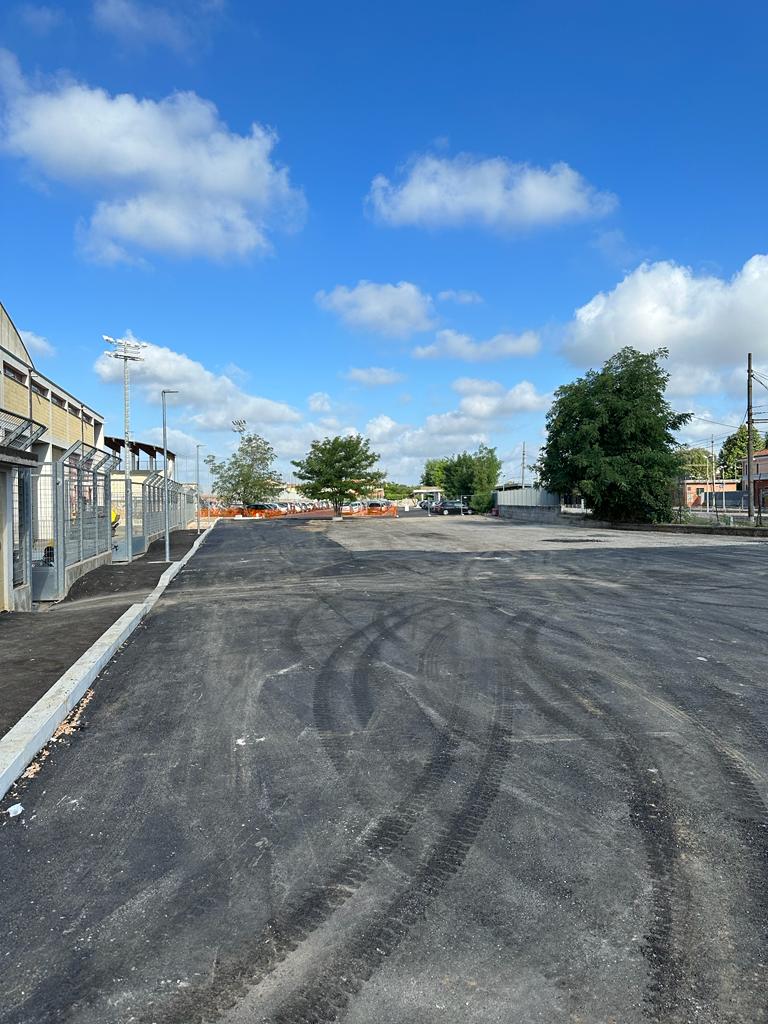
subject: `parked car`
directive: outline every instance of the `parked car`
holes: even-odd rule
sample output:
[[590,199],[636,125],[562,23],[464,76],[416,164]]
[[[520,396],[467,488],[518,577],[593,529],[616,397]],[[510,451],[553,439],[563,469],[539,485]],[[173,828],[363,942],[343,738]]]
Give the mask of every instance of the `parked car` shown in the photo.
[[444,500],[432,506],[431,511],[436,514],[448,515],[457,514],[471,515],[475,513],[468,504],[460,500]]

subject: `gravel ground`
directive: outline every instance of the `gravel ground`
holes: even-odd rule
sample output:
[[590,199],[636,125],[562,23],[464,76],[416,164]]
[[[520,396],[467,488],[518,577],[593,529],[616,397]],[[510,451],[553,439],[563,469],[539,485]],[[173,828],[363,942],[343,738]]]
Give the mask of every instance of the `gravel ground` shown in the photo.
[[768,922],[767,705],[760,610],[768,597],[762,543],[520,525],[483,519],[409,517],[379,521],[221,523],[100,680],[86,714],[88,725],[19,794],[25,813],[0,827],[1,931],[7,938],[0,979],[0,1021],[6,1024],[70,1021],[80,1024],[346,1021],[350,1024],[474,1021],[523,1024],[756,1024],[767,1021],[765,939]]

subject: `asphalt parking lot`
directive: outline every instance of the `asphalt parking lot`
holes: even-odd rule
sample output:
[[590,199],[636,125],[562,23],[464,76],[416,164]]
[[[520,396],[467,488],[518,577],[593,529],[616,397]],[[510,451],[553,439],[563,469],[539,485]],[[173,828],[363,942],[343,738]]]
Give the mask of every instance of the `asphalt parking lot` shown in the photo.
[[763,614],[768,592],[763,543],[553,527],[520,527],[486,518],[403,516],[398,520],[221,522],[99,681],[86,715],[88,727],[46,764],[20,795],[25,814],[0,826],[0,1020],[1,1024],[237,1022],[391,1024],[471,1021],[504,1024],[753,1024],[768,1020],[766,958],[768,919],[768,743]]

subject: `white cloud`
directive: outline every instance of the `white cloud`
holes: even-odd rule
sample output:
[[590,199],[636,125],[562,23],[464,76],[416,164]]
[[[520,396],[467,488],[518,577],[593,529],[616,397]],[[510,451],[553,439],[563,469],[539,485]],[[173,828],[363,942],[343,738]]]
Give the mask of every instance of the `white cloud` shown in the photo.
[[553,224],[569,220],[604,216],[616,207],[617,201],[612,194],[598,191],[565,162],[555,163],[548,169],[510,161],[502,157],[484,159],[468,154],[447,158],[426,154],[416,158],[406,167],[399,183],[394,184],[384,175],[375,176],[371,186],[368,201],[376,217],[384,223],[395,226],[408,225],[439,227],[472,224],[501,229],[520,229]]
[[[182,456],[186,458],[196,458],[196,445],[202,442],[196,437],[176,428],[168,427],[166,432],[168,449],[178,456]],[[145,429],[141,431],[140,439],[148,443],[162,446],[163,440],[162,426]],[[207,447],[200,452],[201,470],[206,453],[208,454]],[[180,476],[177,471],[177,478]]]
[[[626,344],[645,352],[665,346],[670,352],[666,367],[670,374],[668,394],[677,406],[696,398],[705,403],[705,396],[727,397],[730,403],[745,397],[746,354],[751,351],[757,361],[768,362],[768,255],[754,255],[728,280],[706,273],[699,273],[671,261],[645,263],[627,275],[610,291],[599,293],[577,310],[566,331],[564,351],[576,365],[598,365]],[[721,413],[714,419],[729,419]]]
[[502,384],[496,381],[465,377],[461,377],[453,381],[452,388],[461,395],[472,395],[483,394],[492,395],[501,393],[504,390]]
[[296,227],[304,215],[304,195],[290,184],[288,171],[274,163],[271,155],[278,138],[273,131],[254,122],[247,136],[230,131],[213,104],[191,92],[175,93],[160,100],[142,99],[129,93],[114,95],[65,78],[58,78],[48,87],[33,87],[23,77],[14,56],[3,50],[0,54],[0,88],[4,99],[2,113],[3,150],[23,160],[44,178],[96,191],[100,196],[90,220],[81,227],[82,246],[91,257],[108,262],[132,259],[137,251],[156,251],[178,256],[198,256],[217,259],[270,250],[269,234],[274,226]]
[[53,345],[44,337],[32,331],[20,330],[19,332],[26,348],[32,355],[51,356],[55,355],[56,351]]
[[351,368],[344,376],[347,380],[361,384],[367,387],[373,387],[389,385],[400,382],[404,379],[404,375],[389,369],[378,367],[369,367],[367,368]]
[[414,356],[421,359],[434,358],[454,358],[473,362],[488,361],[515,356],[533,355],[539,350],[540,340],[536,332],[528,331],[520,335],[501,333],[484,342],[477,342],[470,336],[451,329],[438,331],[435,342],[429,345],[416,347],[413,351]]
[[604,360],[623,346],[630,345],[642,351],[667,346],[675,362],[693,367],[728,367],[751,351],[760,358],[768,359],[768,255],[754,255],[729,281],[707,274],[698,275],[690,268],[667,261],[643,264],[625,277],[612,291],[599,293],[577,310],[568,330],[565,351],[577,364],[592,363]]
[[48,34],[60,26],[64,21],[64,13],[61,8],[43,4],[23,3],[18,10],[19,15],[26,28],[39,35],[43,36]]
[[523,380],[505,392],[492,394],[485,392],[464,395],[460,403],[460,411],[481,420],[491,419],[524,413],[544,412],[551,403],[551,396],[539,393],[531,382]]
[[399,424],[388,415],[382,414],[373,418],[367,422],[364,433],[375,443],[390,439],[404,432],[407,428],[405,425]]
[[324,392],[315,392],[308,397],[308,406],[311,411],[316,412],[331,412],[331,403],[330,396]]
[[478,304],[483,302],[483,298],[478,292],[469,290],[456,290],[450,289],[439,292],[437,297],[439,301],[452,301],[458,304]]
[[[160,402],[160,391],[164,388],[178,389],[179,394],[170,397],[170,403],[180,408],[185,420],[202,430],[230,430],[233,418],[245,418],[250,429],[259,430],[262,424],[276,424],[293,423],[301,419],[301,415],[287,404],[246,393],[227,376],[213,373],[187,355],[163,346],[147,343],[142,352],[143,361],[131,364],[131,380],[147,402]],[[94,369],[104,383],[122,384],[122,362],[105,354],[97,360]]]
[[112,35],[123,43],[133,46],[157,45],[165,46],[178,53],[187,51],[201,36],[201,29],[208,26],[209,16],[221,9],[221,4],[212,4],[203,0],[174,0],[172,7],[131,0],[93,0],[93,21],[98,28]]
[[382,284],[361,280],[354,288],[337,285],[331,292],[318,291],[315,298],[319,306],[340,316],[347,326],[397,338],[408,338],[416,333],[428,330],[434,326],[432,301],[430,296],[422,292],[416,285],[403,280],[397,284]]

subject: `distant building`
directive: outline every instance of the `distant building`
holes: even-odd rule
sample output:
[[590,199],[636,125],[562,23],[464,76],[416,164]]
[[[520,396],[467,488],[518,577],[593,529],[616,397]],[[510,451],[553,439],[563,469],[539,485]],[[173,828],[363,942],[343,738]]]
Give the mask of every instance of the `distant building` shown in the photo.
[[[163,472],[163,447],[141,441],[129,440],[130,466],[131,478],[140,480],[152,473]],[[120,463],[112,475],[119,476],[124,473],[125,443],[124,437],[106,436],[104,440],[105,447],[114,453]],[[176,475],[176,454],[167,448],[168,466],[168,480],[174,480]]]
[[[741,479],[715,479],[714,487],[711,479],[693,478],[683,480],[683,496],[685,507],[696,508],[720,506],[723,493],[737,492],[741,490]],[[729,507],[733,503],[731,499],[727,503]]]
[[[754,495],[754,500],[757,507],[768,508],[768,448],[753,452],[753,471],[752,475]],[[747,469],[747,458],[741,460],[742,478],[742,486],[745,492],[748,488]]]

